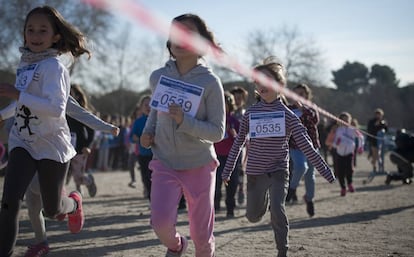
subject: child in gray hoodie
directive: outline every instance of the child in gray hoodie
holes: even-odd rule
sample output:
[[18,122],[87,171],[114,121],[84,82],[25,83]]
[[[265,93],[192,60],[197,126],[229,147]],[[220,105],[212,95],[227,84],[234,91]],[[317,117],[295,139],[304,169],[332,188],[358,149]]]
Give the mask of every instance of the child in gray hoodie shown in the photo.
[[[150,82],[153,93],[151,104],[151,109],[143,134],[140,139],[143,147],[151,147],[153,154],[153,160],[149,163],[152,174],[151,209],[151,223],[155,232],[163,244],[168,248],[166,256],[182,256],[185,252],[188,244],[186,238],[178,233],[175,226],[177,219],[177,207],[183,193],[188,203],[188,214],[191,237],[195,246],[195,256],[200,257],[209,257],[214,256],[214,238],[213,234],[214,220],[214,200],[216,171],[218,163],[213,143],[221,140],[224,136],[225,124],[225,109],[223,88],[220,80],[204,62],[200,55],[192,52],[183,46],[168,41],[167,45],[171,58],[164,67],[154,71],[150,77]],[[204,21],[195,14],[185,14],[175,18],[173,22],[188,30],[199,34],[217,48],[213,35],[208,29]]]

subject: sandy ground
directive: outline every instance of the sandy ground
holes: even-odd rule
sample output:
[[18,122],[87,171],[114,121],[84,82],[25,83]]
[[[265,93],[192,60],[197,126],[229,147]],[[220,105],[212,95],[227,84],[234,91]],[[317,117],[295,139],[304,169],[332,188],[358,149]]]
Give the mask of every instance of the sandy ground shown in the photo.
[[[358,163],[354,178],[357,192],[340,198],[338,184],[329,184],[318,174],[317,179],[315,204],[316,214],[313,218],[308,218],[303,201],[286,207],[290,221],[290,245],[289,256],[306,257],[326,256],[339,257],[359,256],[364,257],[385,256],[402,257],[414,256],[414,185],[404,185],[397,181],[388,186],[384,184],[385,176],[377,176],[368,184],[363,183],[369,174],[370,166],[365,156],[359,156]],[[166,249],[162,246],[149,225],[150,212],[147,201],[142,197],[142,186],[134,190],[126,186],[129,181],[129,172],[116,171],[112,172],[96,172],[95,176],[98,187],[98,194],[94,199],[86,195],[84,199],[84,207],[86,214],[86,223],[83,231],[76,235],[68,233],[66,222],[46,221],[51,251],[48,257],[99,256],[129,257],[144,256],[152,257],[164,256]],[[261,257],[276,256],[275,244],[267,213],[261,222],[254,224],[249,223],[244,216],[245,210],[243,205],[238,207],[235,219],[226,219],[225,212],[216,214],[215,234],[216,238],[216,253],[218,257],[231,256]],[[33,242],[33,233],[28,219],[26,206],[21,213],[20,231],[14,256],[23,256],[27,246]],[[177,230],[189,237],[187,212],[180,212],[178,219]],[[194,245],[190,239],[189,249],[186,256],[194,256]],[[391,171],[396,169],[387,160],[386,170]],[[300,197],[304,193],[303,182],[298,191]],[[75,189],[72,182],[68,190]],[[1,186],[4,178],[0,178]]]

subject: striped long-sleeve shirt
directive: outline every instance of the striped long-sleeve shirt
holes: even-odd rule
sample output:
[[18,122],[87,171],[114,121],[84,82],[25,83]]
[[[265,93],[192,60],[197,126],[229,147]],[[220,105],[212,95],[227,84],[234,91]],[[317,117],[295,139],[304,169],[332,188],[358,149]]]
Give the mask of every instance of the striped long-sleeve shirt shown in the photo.
[[[313,146],[312,142],[300,120],[287,106],[282,103],[280,98],[271,103],[267,103],[260,101],[249,108],[244,115],[240,126],[238,135],[233,144],[222,175],[222,179],[229,179],[235,167],[237,159],[246,141],[250,139],[247,155],[247,162],[246,173],[249,175],[258,175],[288,169],[289,161],[289,141],[292,136],[298,147],[305,155],[310,162],[327,181],[332,182],[335,180],[335,176],[327,164],[318,153]],[[280,125],[284,125],[285,131],[284,135],[267,137],[249,137],[250,129],[250,118],[252,114],[263,113],[269,113],[272,112],[284,112],[284,121],[280,120]]]

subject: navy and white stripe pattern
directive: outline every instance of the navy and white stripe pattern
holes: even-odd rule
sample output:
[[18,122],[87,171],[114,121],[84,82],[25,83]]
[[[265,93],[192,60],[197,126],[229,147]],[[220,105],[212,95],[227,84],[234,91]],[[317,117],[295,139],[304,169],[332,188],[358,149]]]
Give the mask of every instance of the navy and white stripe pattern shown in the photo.
[[[291,137],[295,140],[296,144],[312,164],[327,181],[332,182],[336,179],[331,170],[327,164],[318,153],[313,146],[312,142],[300,120],[287,106],[282,103],[280,98],[271,103],[267,103],[260,101],[249,108],[244,115],[240,127],[238,135],[234,142],[230,152],[222,175],[223,179],[229,179],[235,167],[236,161],[246,141],[250,139],[247,152],[247,162],[246,173],[249,175],[259,175],[288,169],[289,161],[289,141]],[[285,126],[286,136],[280,137],[248,138],[249,130],[249,117],[251,113],[275,112],[278,111],[285,111]]]

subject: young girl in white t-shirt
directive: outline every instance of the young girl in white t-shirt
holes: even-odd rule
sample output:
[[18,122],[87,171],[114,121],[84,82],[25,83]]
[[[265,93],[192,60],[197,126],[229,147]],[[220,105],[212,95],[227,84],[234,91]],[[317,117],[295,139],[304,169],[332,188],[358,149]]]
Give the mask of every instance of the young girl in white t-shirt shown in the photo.
[[[357,152],[362,153],[363,139],[362,134],[355,128],[342,124],[336,129],[334,138],[332,146],[336,149],[336,158],[335,167],[336,175],[339,181],[341,189],[340,196],[345,196],[347,191],[345,181],[346,180],[349,192],[354,192],[355,190],[352,183],[353,175],[353,165],[354,151],[357,139],[359,148]],[[339,115],[339,118],[348,124],[350,124],[352,118],[350,114],[346,112],[344,112]]]

